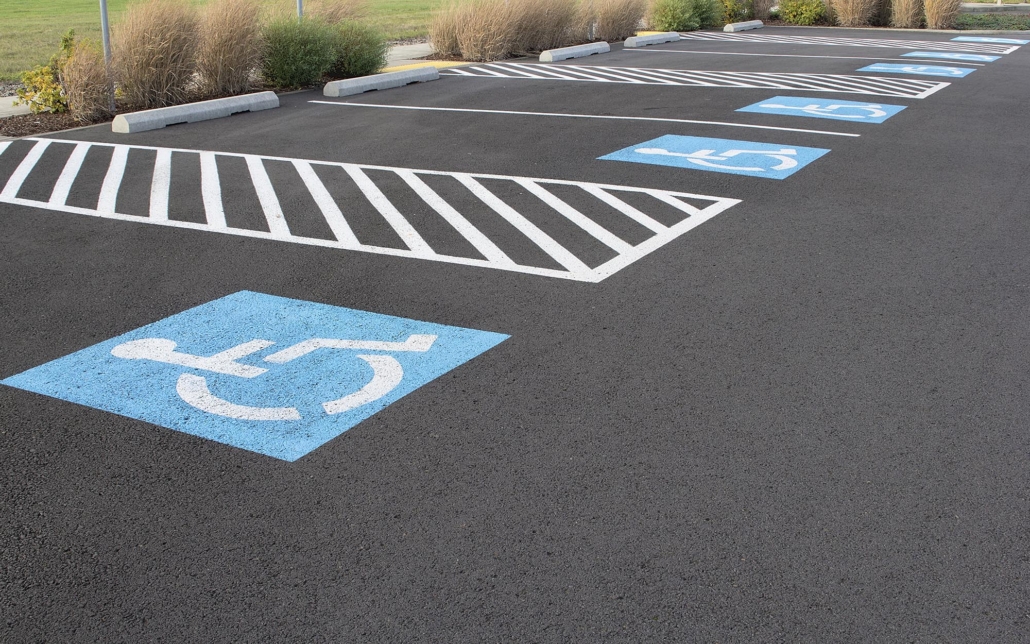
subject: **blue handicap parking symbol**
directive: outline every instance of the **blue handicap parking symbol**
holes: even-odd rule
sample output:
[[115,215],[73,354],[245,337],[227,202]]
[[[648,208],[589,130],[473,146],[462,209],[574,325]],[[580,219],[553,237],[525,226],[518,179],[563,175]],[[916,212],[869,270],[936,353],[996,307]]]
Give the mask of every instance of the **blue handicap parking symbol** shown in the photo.
[[824,149],[765,143],[672,135],[667,135],[599,157],[600,159],[669,166],[776,179],[784,179],[830,151]]
[[953,77],[958,78],[964,77],[972,73],[975,69],[967,68],[921,65],[898,64],[876,63],[862,68],[856,71],[865,72],[882,72],[920,75]]
[[764,113],[817,118],[855,122],[881,123],[906,108],[903,106],[820,98],[794,97],[777,96],[770,99],[735,110],[741,112]]
[[968,42],[991,43],[1005,44],[1022,45],[1030,44],[1030,40],[1014,39],[1010,38],[992,37],[966,36],[952,38],[952,41]]
[[292,462],[411,392],[507,339],[508,335],[443,325],[244,291],[196,307],[0,381],[0,383],[130,417]]
[[964,53],[956,52],[941,52],[915,51],[902,54],[902,57],[925,58],[931,58],[972,62],[993,62],[1001,58],[1001,56],[981,54]]

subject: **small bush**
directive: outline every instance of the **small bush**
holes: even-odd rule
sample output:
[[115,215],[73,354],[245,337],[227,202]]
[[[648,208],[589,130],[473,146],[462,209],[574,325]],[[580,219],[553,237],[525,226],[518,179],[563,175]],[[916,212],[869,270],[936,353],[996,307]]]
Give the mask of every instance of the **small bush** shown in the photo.
[[272,20],[263,30],[265,45],[262,73],[267,82],[278,88],[295,88],[313,85],[332,69],[337,59],[337,32],[332,26],[317,18],[306,18],[299,20],[295,17]]
[[[691,7],[700,24],[700,28],[709,28],[723,25],[722,16],[722,8],[721,3],[716,0],[691,0]],[[771,4],[772,0],[765,0]]]
[[385,66],[389,45],[379,32],[360,23],[344,21],[335,25],[336,37],[335,42],[336,58],[328,74],[336,78],[349,78],[374,74]]
[[776,5],[776,0],[753,0],[752,5],[752,9],[753,19],[764,20],[770,19],[772,7]]
[[111,116],[110,104],[111,98],[110,93],[111,87],[103,52],[99,43],[89,40],[81,40],[76,42],[62,68],[61,77],[65,89],[70,113],[80,124],[88,124],[103,121]]
[[146,3],[130,5],[122,22],[115,30],[113,50],[116,76],[125,100],[132,108],[153,108],[182,103],[188,100],[196,67],[196,57],[199,34],[199,21],[192,5],[166,0],[152,0]]
[[723,17],[725,22],[734,22],[747,21],[754,18],[754,8],[751,0],[721,0],[723,11]]
[[596,0],[594,7],[596,22],[594,26],[594,38],[600,41],[614,41],[623,40],[634,35],[639,28],[642,20],[647,10],[647,0]]
[[836,23],[841,26],[848,27],[864,26],[868,25],[876,9],[876,5],[875,0],[832,0],[832,7]]
[[1005,14],[972,14],[960,13],[955,20],[954,28],[962,30],[1030,30],[1030,16]]
[[694,13],[689,0],[655,0],[650,8],[647,22],[651,28],[660,31],[690,31],[700,29],[701,25],[700,21]]
[[38,66],[31,70],[24,72],[21,76],[22,87],[18,88],[16,92],[17,98],[14,103],[27,105],[32,113],[42,113],[46,112],[59,113],[67,111],[68,107],[66,96],[60,81],[60,69],[71,52],[74,42],[74,30],[69,30],[62,38],[59,51],[52,56],[48,64],[43,66]]
[[202,93],[209,95],[239,94],[251,89],[251,77],[260,65],[263,46],[258,6],[251,0],[217,0],[205,8],[202,14],[197,61],[198,82]]
[[952,27],[961,8],[961,0],[925,0],[924,5],[927,29],[947,29]]
[[891,7],[890,25],[897,28],[918,28],[922,25],[923,19],[923,4],[922,0],[892,0]]
[[805,26],[816,24],[826,15],[826,7],[821,0],[781,0],[780,5],[780,15],[786,23]]

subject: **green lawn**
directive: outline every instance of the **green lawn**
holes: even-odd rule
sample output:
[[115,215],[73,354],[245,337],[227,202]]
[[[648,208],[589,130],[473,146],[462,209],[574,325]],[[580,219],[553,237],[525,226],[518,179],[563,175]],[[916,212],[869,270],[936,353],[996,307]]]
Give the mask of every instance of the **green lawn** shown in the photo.
[[[59,45],[61,34],[74,27],[78,36],[100,39],[99,0],[1,0],[0,5],[0,80],[18,79],[22,71],[46,62]],[[392,40],[425,35],[433,14],[446,0],[368,0],[368,22],[382,31]],[[111,21],[114,25],[130,0],[108,0]],[[295,10],[296,0],[258,0],[262,4],[271,8],[280,5],[286,10]],[[189,0],[196,4],[204,4],[205,0]]]

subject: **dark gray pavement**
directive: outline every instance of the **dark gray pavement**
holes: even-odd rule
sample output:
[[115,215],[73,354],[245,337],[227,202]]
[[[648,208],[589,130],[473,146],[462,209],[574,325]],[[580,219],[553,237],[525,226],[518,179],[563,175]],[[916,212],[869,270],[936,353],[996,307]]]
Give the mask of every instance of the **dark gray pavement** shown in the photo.
[[[823,133],[650,121],[618,121],[329,105],[315,92],[286,95],[280,109],[125,137],[100,126],[55,135],[57,139],[619,185],[742,200],[725,211],[597,283],[127,221],[0,203],[1,379],[241,289],[511,335],[511,339],[414,392],[292,464],[99,410],[0,385],[0,542],[0,639],[6,642],[195,641],[1028,642],[1030,630],[1030,447],[1027,362],[1030,337],[1030,174],[1025,107],[1030,96],[1030,45],[955,80],[854,71],[877,61],[616,51],[567,65],[871,76],[951,82],[925,99],[774,89],[690,87],[445,76],[440,81],[355,97],[350,103],[688,119],[815,130]],[[596,158],[668,134],[823,148],[831,151],[784,181]],[[880,125],[734,111],[780,95],[888,103],[908,108]],[[895,58],[907,49],[682,41],[660,49]],[[268,170],[293,231],[327,239],[304,186],[270,161]],[[219,160],[228,225],[261,229],[260,207],[232,160]],[[73,146],[53,144],[17,196],[46,202]],[[142,152],[131,152],[117,209],[145,216],[150,179]],[[111,148],[88,155],[67,204],[94,208]],[[205,220],[196,171],[173,176],[169,217]],[[950,34],[767,28],[763,33],[950,41]],[[390,229],[368,217],[354,229],[363,242],[399,248]],[[0,188],[34,144],[18,140],[0,158]],[[566,246],[595,265],[607,256],[570,233]],[[488,231],[503,248],[516,248],[518,234],[497,228]]]

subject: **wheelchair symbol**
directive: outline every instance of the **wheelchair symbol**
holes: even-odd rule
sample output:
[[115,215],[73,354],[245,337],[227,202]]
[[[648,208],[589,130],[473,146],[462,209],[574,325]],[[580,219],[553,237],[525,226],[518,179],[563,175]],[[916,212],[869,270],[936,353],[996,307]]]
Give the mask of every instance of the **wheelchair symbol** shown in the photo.
[[[254,378],[268,372],[267,368],[241,364],[237,360],[276,344],[269,340],[254,339],[210,356],[199,356],[176,351],[177,342],[162,338],[148,338],[123,343],[110,350],[113,356],[129,360],[147,360],[242,378]],[[302,416],[296,407],[256,407],[237,404],[218,397],[210,391],[205,377],[184,372],[178,379],[175,390],[182,400],[199,410],[216,415],[241,420],[266,421],[300,420]],[[263,358],[266,363],[285,364],[320,349],[392,352],[428,352],[439,336],[412,334],[403,342],[391,342],[314,338],[297,343]],[[322,404],[325,414],[332,415],[343,413],[380,399],[399,385],[405,375],[401,364],[392,356],[378,353],[355,355],[372,367],[373,377],[360,390]]]
[[[714,149],[699,150],[689,153],[673,152],[663,148],[639,148],[634,150],[636,154],[667,156],[682,158],[696,165],[719,169],[760,173],[769,170],[782,171],[791,169],[799,166],[796,158],[797,150],[788,148],[777,150],[743,150],[733,149],[716,155]],[[728,161],[741,155],[762,155],[780,162],[768,168],[715,163]]]
[[[853,105],[832,104],[823,106],[812,104],[804,106],[792,106],[770,103],[760,104],[761,108],[787,110],[797,110],[815,116],[831,116],[839,118],[855,119],[859,120],[879,118],[887,116],[887,112],[879,104]],[[841,113],[841,110],[850,110],[848,109],[863,110],[869,114],[849,114]]]

